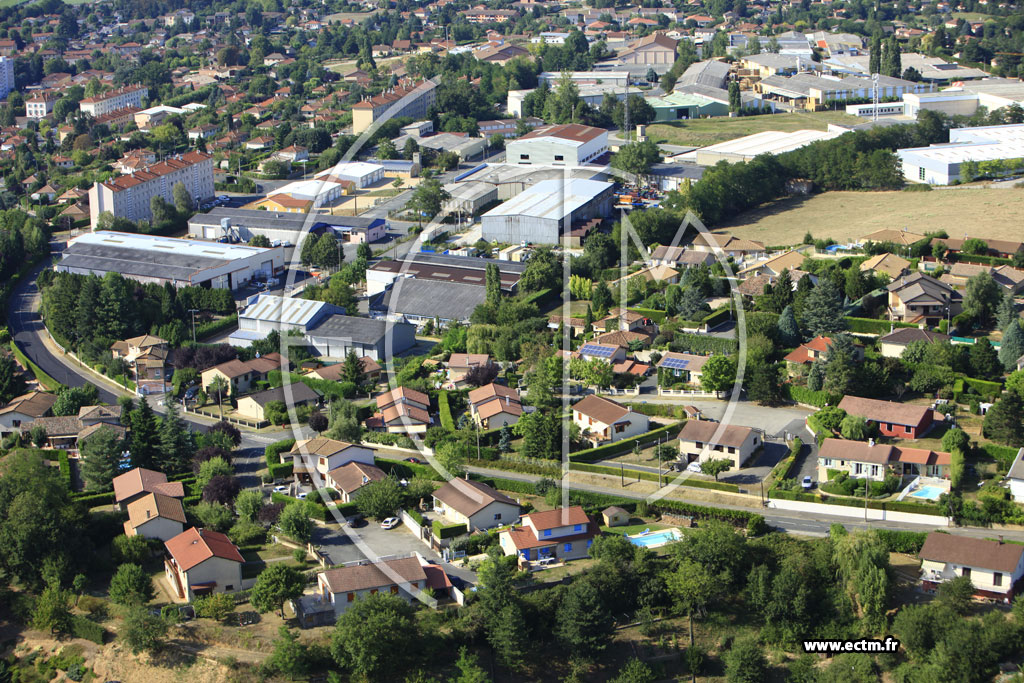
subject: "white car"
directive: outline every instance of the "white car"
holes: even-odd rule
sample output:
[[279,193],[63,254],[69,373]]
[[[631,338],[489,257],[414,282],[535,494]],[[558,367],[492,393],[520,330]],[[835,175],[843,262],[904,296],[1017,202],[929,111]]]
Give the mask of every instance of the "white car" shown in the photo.
[[810,475],[803,477],[802,482],[802,488],[806,490],[810,490],[813,486],[813,481]]
[[694,461],[688,465],[686,469],[691,472],[696,473],[702,473],[701,465],[698,461]]
[[296,495],[297,499],[304,500],[307,496],[307,492],[301,492]]
[[282,493],[286,493],[289,491],[289,487],[285,485],[278,485],[274,487],[273,491],[275,492]]
[[395,517],[389,517],[382,521],[381,528],[387,530],[391,529],[397,526],[400,522],[399,518]]

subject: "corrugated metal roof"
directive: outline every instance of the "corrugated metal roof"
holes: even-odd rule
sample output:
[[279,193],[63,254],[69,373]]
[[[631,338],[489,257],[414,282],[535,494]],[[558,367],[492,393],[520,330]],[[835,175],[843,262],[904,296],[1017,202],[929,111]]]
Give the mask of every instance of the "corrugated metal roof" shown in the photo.
[[612,187],[612,183],[580,179],[573,179],[566,181],[553,179],[543,181],[526,189],[508,201],[486,213],[484,217],[522,216],[560,220],[568,216]]
[[262,294],[261,294],[255,303],[246,308],[239,318],[273,322],[290,325],[305,326],[328,304],[324,302]]

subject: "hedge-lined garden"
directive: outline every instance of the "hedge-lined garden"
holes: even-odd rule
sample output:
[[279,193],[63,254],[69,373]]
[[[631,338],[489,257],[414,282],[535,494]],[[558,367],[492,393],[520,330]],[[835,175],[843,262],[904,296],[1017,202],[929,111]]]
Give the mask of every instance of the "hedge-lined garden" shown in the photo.
[[683,422],[677,422],[653,430],[635,437],[604,445],[571,453],[568,458],[572,462],[591,462],[622,454],[631,450],[637,441],[644,445],[649,445],[666,436],[674,439],[682,427]]
[[274,480],[290,478],[293,472],[293,463],[289,462],[285,463],[281,461],[281,453],[290,451],[293,447],[295,443],[295,439],[285,439],[280,441],[269,444],[265,449],[265,458],[270,477]]

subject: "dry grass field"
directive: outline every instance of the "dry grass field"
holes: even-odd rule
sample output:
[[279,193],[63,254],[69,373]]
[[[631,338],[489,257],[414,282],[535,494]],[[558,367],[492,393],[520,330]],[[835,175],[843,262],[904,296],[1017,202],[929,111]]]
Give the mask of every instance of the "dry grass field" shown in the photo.
[[832,238],[841,243],[883,228],[903,229],[920,234],[945,229],[950,236],[962,236],[965,232],[975,237],[994,239],[1020,239],[1024,222],[1024,189],[954,189],[925,192],[829,192],[813,196],[786,199],[743,214],[725,225],[718,226],[718,230],[771,245],[798,244],[809,230],[815,238]]
[[648,130],[649,137],[656,142],[683,146],[702,147],[765,131],[827,130],[828,124],[854,125],[865,121],[840,111],[820,111],[818,112],[802,112],[732,118],[718,117],[649,125]]

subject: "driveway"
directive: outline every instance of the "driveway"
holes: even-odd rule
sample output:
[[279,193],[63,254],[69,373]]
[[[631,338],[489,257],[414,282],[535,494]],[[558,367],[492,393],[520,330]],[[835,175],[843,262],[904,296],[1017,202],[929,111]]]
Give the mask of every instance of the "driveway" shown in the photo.
[[720,475],[719,480],[725,482],[736,484],[742,487],[757,486],[788,453],[788,448],[785,443],[765,440],[763,449],[756,459],[736,473],[729,475]]
[[797,457],[790,474],[790,478],[795,478],[801,482],[805,476],[810,476],[812,480],[817,484],[818,475],[817,472],[817,445],[814,440],[802,434],[801,438],[804,442],[801,452]]

